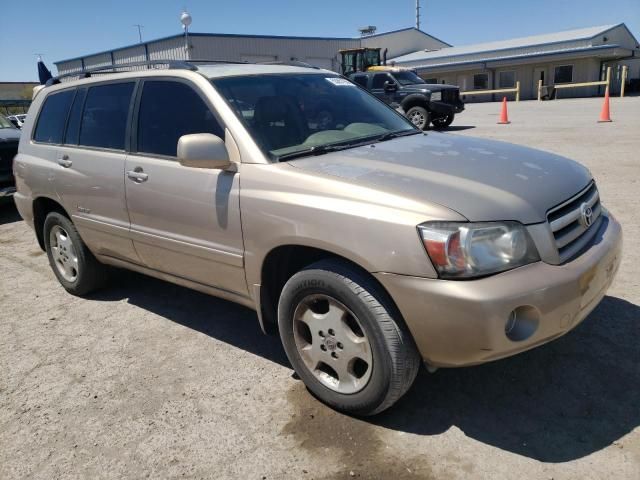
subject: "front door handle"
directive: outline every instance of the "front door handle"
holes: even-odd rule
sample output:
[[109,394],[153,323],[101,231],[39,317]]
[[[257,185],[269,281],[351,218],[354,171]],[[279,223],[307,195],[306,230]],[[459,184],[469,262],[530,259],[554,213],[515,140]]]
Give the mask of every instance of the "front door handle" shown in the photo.
[[149,176],[145,173],[144,173],[142,168],[141,167],[137,167],[133,170],[127,171],[126,173],[128,178],[132,180],[137,183],[141,183],[147,181],[148,177]]
[[68,168],[72,166],[72,162],[67,154],[63,154],[57,159],[57,163],[63,167]]

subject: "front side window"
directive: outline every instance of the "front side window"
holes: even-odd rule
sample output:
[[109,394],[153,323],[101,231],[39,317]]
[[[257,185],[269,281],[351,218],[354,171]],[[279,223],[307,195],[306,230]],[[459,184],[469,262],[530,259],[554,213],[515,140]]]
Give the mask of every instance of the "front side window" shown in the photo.
[[274,160],[282,160],[305,154],[319,154],[331,148],[344,148],[383,136],[421,133],[410,122],[370,94],[343,78],[324,74],[283,74],[279,75],[261,75],[213,79],[212,83],[232,108],[261,149]]
[[554,74],[554,84],[565,83],[571,83],[573,80],[573,65],[566,65],[562,66],[555,67]]
[[134,82],[127,82],[93,86],[88,89],[82,116],[79,138],[79,144],[85,146],[124,150],[126,127],[129,107],[134,86]]
[[504,72],[499,72],[499,88],[511,88],[515,87],[516,83],[515,72],[513,71],[508,71]]
[[45,100],[39,115],[37,124],[34,135],[34,140],[38,142],[56,144],[61,144],[62,142],[65,125],[68,113],[76,91],[72,89],[49,95]]
[[385,73],[378,73],[380,74],[375,74],[372,81],[372,89],[380,89],[384,88],[384,84],[388,81],[395,83],[393,79],[389,74]]
[[224,131],[209,108],[202,99],[188,84],[172,81],[145,81],[140,102],[138,121],[137,152],[175,157],[177,153],[177,146],[179,138],[184,135],[199,133],[211,133],[224,139]]
[[475,74],[473,78],[474,78],[474,89],[477,90],[483,90],[488,89],[488,74],[484,73],[480,73],[482,74]]

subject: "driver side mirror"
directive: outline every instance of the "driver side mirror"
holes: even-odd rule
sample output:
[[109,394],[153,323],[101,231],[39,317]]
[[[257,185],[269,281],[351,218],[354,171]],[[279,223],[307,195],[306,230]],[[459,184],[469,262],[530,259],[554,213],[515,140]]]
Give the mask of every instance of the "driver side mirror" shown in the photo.
[[211,169],[223,169],[227,167],[231,164],[226,146],[223,140],[218,136],[208,133],[182,135],[179,139],[177,147],[177,156],[180,164],[187,167]]
[[384,90],[387,92],[395,91],[397,90],[397,86],[396,83],[388,80],[384,82]]

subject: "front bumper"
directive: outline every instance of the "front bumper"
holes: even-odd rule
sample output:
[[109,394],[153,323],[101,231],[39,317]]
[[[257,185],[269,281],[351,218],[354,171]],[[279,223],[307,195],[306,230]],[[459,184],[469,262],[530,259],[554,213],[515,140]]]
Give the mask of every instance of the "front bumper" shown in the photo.
[[[566,333],[579,324],[597,305],[604,296],[614,277],[620,263],[622,246],[622,231],[619,223],[611,215],[605,215],[599,230],[588,248],[578,257],[562,265],[552,265],[539,262],[479,280],[457,281],[421,278],[379,272],[376,277],[393,297],[413,336],[424,361],[433,366],[449,367],[478,364],[512,355],[545,343]],[[525,311],[535,329],[527,338],[516,341],[509,339],[505,330],[511,311]]]
[[451,114],[456,114],[461,113],[464,109],[464,103],[460,102],[454,104],[437,101],[430,101],[430,108],[431,112],[445,116]]

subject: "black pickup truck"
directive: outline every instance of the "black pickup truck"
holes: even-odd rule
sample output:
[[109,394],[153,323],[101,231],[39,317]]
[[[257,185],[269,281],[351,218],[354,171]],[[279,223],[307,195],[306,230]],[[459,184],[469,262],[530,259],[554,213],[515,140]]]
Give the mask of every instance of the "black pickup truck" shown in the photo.
[[15,191],[15,182],[13,174],[13,159],[17,153],[20,136],[20,130],[15,127],[11,122],[0,114],[0,199],[13,195]]
[[394,108],[401,109],[407,118],[418,127],[424,130],[428,128],[431,123],[435,129],[442,129],[447,127],[453,122],[455,115],[464,110],[464,104],[460,98],[458,86],[439,84],[428,84],[412,71],[408,70],[390,69],[386,71],[376,70],[354,73],[348,76],[351,80],[368,90]]

